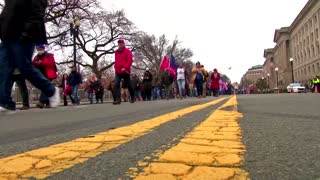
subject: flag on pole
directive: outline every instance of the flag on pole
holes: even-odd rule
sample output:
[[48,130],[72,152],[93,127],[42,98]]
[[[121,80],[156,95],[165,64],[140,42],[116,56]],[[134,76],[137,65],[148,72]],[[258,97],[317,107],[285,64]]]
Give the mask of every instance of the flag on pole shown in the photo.
[[177,65],[175,57],[172,55],[171,54],[170,63],[170,68],[169,66],[168,70],[170,73],[174,78],[175,79],[176,79],[177,73],[177,71],[178,65]]
[[170,66],[173,70],[174,68],[174,71],[177,71],[178,65],[177,65],[175,57],[172,55],[171,56],[170,62]]
[[167,69],[170,67],[170,62],[168,58],[167,59],[167,55],[166,57],[165,55],[160,65],[160,69],[162,70],[166,70]]
[[233,67],[229,67],[229,70],[233,69],[231,68]]

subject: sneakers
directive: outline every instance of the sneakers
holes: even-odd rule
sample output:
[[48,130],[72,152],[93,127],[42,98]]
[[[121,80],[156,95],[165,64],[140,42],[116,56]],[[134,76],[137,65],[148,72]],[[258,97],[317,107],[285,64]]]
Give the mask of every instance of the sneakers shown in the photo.
[[8,115],[16,113],[16,111],[7,109],[2,107],[0,107],[0,114],[8,114]]
[[54,108],[58,106],[59,106],[60,102],[60,95],[59,88],[55,87],[55,92],[53,96],[49,98],[50,106],[50,107]]

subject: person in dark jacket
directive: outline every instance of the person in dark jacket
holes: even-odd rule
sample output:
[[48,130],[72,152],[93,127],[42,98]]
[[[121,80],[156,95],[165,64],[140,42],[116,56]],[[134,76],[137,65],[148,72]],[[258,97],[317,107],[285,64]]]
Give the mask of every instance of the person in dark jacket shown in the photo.
[[77,69],[76,66],[71,66],[72,70],[69,76],[68,84],[71,86],[72,92],[72,96],[74,100],[74,105],[79,105],[80,101],[79,103],[78,92],[80,84],[82,84],[82,77],[80,73],[78,71],[77,73]]
[[104,88],[100,80],[96,78],[95,79],[93,85],[94,90],[96,99],[96,103],[98,104],[100,100],[101,103],[103,103],[104,89]]
[[49,99],[51,107],[57,107],[60,102],[60,98],[59,89],[52,84],[40,71],[33,67],[31,62],[35,44],[47,44],[47,40],[44,19],[47,4],[47,0],[4,0],[5,4],[0,16],[0,40],[1,38],[0,50],[0,112],[15,111],[16,106],[11,97],[12,86],[13,86],[12,76],[14,69],[18,69],[23,77],[30,81],[34,86],[42,91]]
[[[37,48],[38,53],[34,58],[33,62],[32,63],[36,68],[40,70],[40,71],[46,78],[52,82],[53,80],[57,78],[57,69],[55,61],[53,54],[49,53],[46,51],[45,50],[45,45],[41,44],[43,45],[37,45],[36,50]],[[42,108],[48,108],[50,107],[49,102],[49,98],[43,93],[41,93],[40,97],[39,102],[37,105],[37,107]]]
[[164,89],[166,97],[167,100],[171,98],[170,97],[172,93],[172,86],[174,79],[173,75],[168,71],[167,70],[162,74],[161,79],[161,83],[164,87]]
[[141,83],[139,79],[136,74],[133,74],[132,77],[131,84],[133,88],[135,93],[135,98],[134,96],[135,102],[138,98],[139,102],[141,100],[140,96],[141,97],[140,89],[140,85]]
[[144,100],[151,101],[152,91],[152,87],[153,77],[151,73],[148,68],[147,68],[144,74],[143,79],[143,84],[144,88],[145,98]]
[[124,82],[127,86],[131,96],[130,103],[134,103],[134,91],[132,87],[131,86],[131,80],[130,76],[131,72],[131,68],[133,60],[132,52],[127,48],[126,49],[125,43],[123,39],[119,39],[121,40],[118,40],[118,44],[119,48],[118,49],[115,53],[115,66],[114,64],[115,72],[115,91],[116,101],[113,102],[114,105],[118,105],[121,104],[121,93],[120,84],[123,79]]

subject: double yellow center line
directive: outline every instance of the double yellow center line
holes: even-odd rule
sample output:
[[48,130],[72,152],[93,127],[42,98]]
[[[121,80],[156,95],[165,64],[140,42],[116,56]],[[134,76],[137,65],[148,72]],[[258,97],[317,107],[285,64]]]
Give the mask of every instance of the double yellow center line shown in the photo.
[[[175,146],[159,155],[159,159],[149,164],[136,178],[136,180],[153,180],[157,179],[174,180],[193,180],[197,179],[210,180],[248,179],[248,173],[240,168],[239,168],[243,160],[243,155],[245,151],[244,146],[241,141],[241,132],[238,120],[243,115],[237,112],[237,100],[235,95],[230,100],[215,111],[202,123],[198,126],[184,138]],[[128,175],[135,179],[135,172],[129,172]],[[232,108],[231,111],[224,110],[224,108]],[[146,163],[140,163],[143,167]],[[130,168],[136,170],[138,168]]]
[[227,98],[221,98],[214,101],[207,103],[190,107],[153,118],[136,123],[135,124],[96,134],[83,138],[76,139],[69,142],[54,145],[16,155],[0,159],[0,179],[11,179],[32,178],[42,179],[67,169],[84,162],[103,153],[139,137],[149,132],[162,124],[175,120],[183,116],[191,113],[214,105],[222,101]]

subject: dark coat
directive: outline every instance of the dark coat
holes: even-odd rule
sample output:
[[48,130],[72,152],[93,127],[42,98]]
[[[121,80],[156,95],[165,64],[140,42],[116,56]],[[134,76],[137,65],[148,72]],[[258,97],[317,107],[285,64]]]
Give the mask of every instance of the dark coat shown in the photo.
[[132,78],[131,83],[132,88],[135,90],[139,90],[140,88],[140,83],[141,83],[139,79],[136,77],[137,78]]
[[93,83],[94,90],[96,94],[102,94],[103,96],[104,92],[104,86],[103,88],[102,84],[100,80],[98,80],[94,82]]
[[162,75],[161,82],[161,84],[165,86],[168,86],[172,84],[174,80],[174,77],[170,74],[172,73],[166,72]]
[[153,77],[150,71],[146,71],[144,74],[143,81],[144,88],[145,90],[152,89],[152,85]]
[[2,40],[7,39],[20,39],[28,41],[37,44],[47,44],[47,40],[44,20],[45,12],[47,5],[47,0],[5,0],[5,5],[1,13],[0,18],[0,37]]
[[79,85],[82,83],[82,78],[80,73],[76,71],[72,71],[69,76],[68,84],[72,86]]

